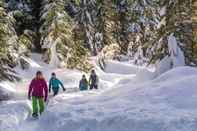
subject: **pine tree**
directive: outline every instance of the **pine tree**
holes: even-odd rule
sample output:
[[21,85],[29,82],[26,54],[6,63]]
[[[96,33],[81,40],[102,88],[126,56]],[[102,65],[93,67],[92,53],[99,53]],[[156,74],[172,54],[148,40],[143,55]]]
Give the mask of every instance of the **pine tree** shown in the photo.
[[114,6],[114,2],[113,4],[111,0],[98,0],[97,2],[98,10],[99,8],[98,15],[98,19],[96,27],[98,30],[98,32],[102,33],[103,39],[103,41],[102,48],[107,45],[109,45],[117,43],[114,37],[115,27],[115,21],[114,16],[115,18],[116,12]]
[[190,1],[187,1],[187,2],[179,0],[175,1],[165,0],[166,1],[161,1],[160,5],[159,3],[160,9],[160,14],[162,9],[167,11],[159,18],[161,19],[160,28],[159,26],[156,32],[158,34],[156,35],[157,37],[154,42],[153,46],[156,47],[153,51],[156,52],[154,56],[153,54],[152,60],[154,61],[162,59],[165,56],[169,54],[167,45],[165,46],[167,42],[167,38],[170,34],[174,33],[178,42],[178,46],[184,51],[185,57],[187,64],[190,64],[195,59],[191,58],[192,50],[191,48],[192,46],[192,37],[191,14],[190,16],[191,12]]
[[[65,1],[61,0],[52,1],[46,0],[43,3],[43,8],[42,12],[41,21],[43,21],[43,23],[40,29],[40,32],[42,36],[43,48],[45,48],[47,51],[45,56],[47,56],[46,60],[49,61],[50,64],[54,66],[58,66],[65,65],[65,63],[68,68],[75,68],[83,70],[87,70],[86,71],[90,69],[90,64],[88,64],[86,60],[88,54],[84,47],[79,43],[76,42],[74,32],[73,34],[74,24],[73,19],[71,18],[65,10]],[[59,62],[62,61],[62,63]]]
[[192,0],[191,5],[192,3],[192,28],[193,32],[192,39],[193,37],[192,42],[192,53],[193,51],[192,56],[195,61],[197,61],[197,1],[193,0]]
[[16,54],[20,54],[20,51],[19,51],[21,47],[17,42],[18,37],[17,36],[14,27],[15,19],[11,16],[8,15],[5,8],[1,7],[0,8],[0,43],[1,47],[0,48],[0,80],[6,79],[13,80],[18,80],[18,78],[12,73],[10,72],[14,72],[12,68],[15,66],[16,66],[18,58],[17,58]]
[[97,16],[97,10],[96,1],[94,0],[81,0],[78,7],[79,9],[79,11],[75,18],[76,18],[77,23],[77,27],[78,29],[79,27],[83,34],[82,37],[84,47],[89,49],[92,54],[95,55],[98,53],[97,44],[96,46],[95,39],[95,35],[97,31],[96,32],[95,24],[97,19],[96,14]]

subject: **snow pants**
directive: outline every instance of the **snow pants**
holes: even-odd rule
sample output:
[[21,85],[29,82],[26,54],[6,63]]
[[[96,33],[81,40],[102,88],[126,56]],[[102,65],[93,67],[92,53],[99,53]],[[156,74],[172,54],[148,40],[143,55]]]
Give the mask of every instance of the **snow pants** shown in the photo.
[[38,114],[38,111],[41,115],[43,112],[45,107],[44,106],[44,99],[42,97],[38,97],[32,96],[32,102],[33,114]]
[[98,85],[92,84],[90,86],[90,90],[94,89],[98,89]]
[[59,91],[59,87],[52,87],[53,92],[53,96],[54,96],[58,95]]

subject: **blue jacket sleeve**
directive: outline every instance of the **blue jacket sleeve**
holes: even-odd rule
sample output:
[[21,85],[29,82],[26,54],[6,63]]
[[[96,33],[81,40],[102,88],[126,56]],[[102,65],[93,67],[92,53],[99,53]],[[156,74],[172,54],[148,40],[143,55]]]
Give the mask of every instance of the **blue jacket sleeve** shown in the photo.
[[58,81],[59,83],[63,89],[65,89],[63,84],[59,79]]

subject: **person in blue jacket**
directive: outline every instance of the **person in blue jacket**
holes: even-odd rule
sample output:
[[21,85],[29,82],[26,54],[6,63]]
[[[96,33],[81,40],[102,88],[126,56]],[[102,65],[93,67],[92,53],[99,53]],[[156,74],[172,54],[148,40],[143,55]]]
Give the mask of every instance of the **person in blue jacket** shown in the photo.
[[98,75],[96,74],[95,70],[92,70],[91,72],[90,79],[89,77],[90,90],[94,89],[98,89],[98,85],[99,81]]
[[63,91],[67,91],[66,90],[64,87],[63,83],[58,79],[57,78],[55,73],[52,73],[51,80],[50,78],[49,85],[49,94],[51,91],[51,87],[53,91],[53,95],[56,96],[58,94],[60,86],[62,87]]
[[79,88],[81,91],[88,90],[88,82],[85,75],[83,75],[81,81],[80,79]]

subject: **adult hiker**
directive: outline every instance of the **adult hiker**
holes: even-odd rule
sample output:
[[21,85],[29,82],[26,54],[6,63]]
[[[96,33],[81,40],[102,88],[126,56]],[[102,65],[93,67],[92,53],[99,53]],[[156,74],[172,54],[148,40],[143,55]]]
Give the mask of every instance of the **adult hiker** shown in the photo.
[[83,75],[81,81],[80,79],[79,88],[82,92],[83,91],[88,89],[88,82],[85,75]]
[[47,84],[45,80],[41,71],[39,71],[36,73],[36,77],[31,81],[29,88],[28,97],[29,100],[32,100],[32,104],[33,112],[32,116],[35,117],[37,117],[43,113],[45,106],[44,102],[48,101],[47,100],[48,94],[48,89]]
[[67,90],[65,89],[63,83],[57,78],[55,73],[52,73],[51,78],[49,82],[49,94],[51,91],[51,87],[53,91],[53,95],[56,96],[58,94],[60,86],[62,87],[63,91]]
[[90,90],[94,89],[98,89],[98,84],[99,80],[97,75],[94,69],[93,71],[92,69],[91,74],[89,79],[90,89]]

